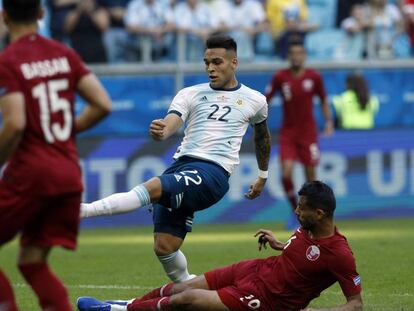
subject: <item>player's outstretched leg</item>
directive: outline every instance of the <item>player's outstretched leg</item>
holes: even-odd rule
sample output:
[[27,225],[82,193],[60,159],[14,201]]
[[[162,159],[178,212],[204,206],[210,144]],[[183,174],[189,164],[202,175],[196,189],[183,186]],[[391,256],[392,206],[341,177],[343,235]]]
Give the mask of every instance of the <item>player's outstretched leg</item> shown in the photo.
[[79,311],[93,311],[91,310],[98,311],[111,311],[111,305],[108,303],[103,302],[96,299],[92,297],[79,297],[77,301],[77,307]]
[[292,209],[290,213],[289,214],[288,219],[286,225],[286,229],[289,230],[293,230],[297,229],[300,225],[297,219],[297,217],[294,211],[296,209],[297,205],[297,198],[294,190],[294,186],[293,182],[291,178],[285,178],[287,177],[283,178],[282,179],[282,184],[286,194],[286,196],[290,204]]
[[0,269],[0,310],[17,311],[17,307],[12,287],[9,281],[3,272]]
[[119,301],[115,300],[111,301],[99,301],[98,299],[91,297],[80,297],[77,301],[77,307],[79,311],[127,311],[127,306],[130,301]]
[[184,254],[179,250],[167,255],[157,256],[160,262],[168,276],[173,282],[177,283],[186,281],[191,279],[197,276],[193,274],[189,274],[188,269],[187,260]]
[[151,200],[150,195],[146,187],[142,184],[137,186],[128,192],[120,193],[113,194],[107,197],[100,200],[95,201],[91,203],[82,203],[81,207],[80,218],[86,218],[95,216],[116,214],[125,213],[150,204]]

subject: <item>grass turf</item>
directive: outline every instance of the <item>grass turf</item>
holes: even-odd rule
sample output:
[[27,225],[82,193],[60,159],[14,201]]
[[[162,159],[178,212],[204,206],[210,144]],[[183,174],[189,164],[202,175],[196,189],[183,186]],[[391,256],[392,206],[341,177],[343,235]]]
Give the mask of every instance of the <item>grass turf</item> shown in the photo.
[[[104,299],[129,299],[143,294],[154,287],[158,287],[168,281],[152,250],[152,230],[148,228],[137,228],[85,230],[81,232],[78,251],[74,253],[58,249],[52,252],[50,263],[54,270],[64,281],[68,288],[73,305],[78,296],[93,296]],[[380,311],[414,311],[414,219],[400,220],[350,221],[338,222],[339,229],[347,236],[356,257],[358,270],[362,279],[365,310]],[[191,273],[200,274],[205,271],[244,259],[256,257],[265,257],[278,253],[271,250],[259,253],[253,234],[260,227],[273,229],[280,240],[286,240],[290,234],[279,225],[269,224],[250,224],[248,225],[196,225],[193,233],[189,234],[182,249],[187,256]],[[0,267],[6,272],[14,287],[19,306],[21,311],[32,311],[39,310],[36,299],[15,268],[15,260],[17,253],[17,243],[14,241],[0,250]],[[336,284],[311,303],[312,307],[326,307],[341,304],[345,301],[339,286]]]

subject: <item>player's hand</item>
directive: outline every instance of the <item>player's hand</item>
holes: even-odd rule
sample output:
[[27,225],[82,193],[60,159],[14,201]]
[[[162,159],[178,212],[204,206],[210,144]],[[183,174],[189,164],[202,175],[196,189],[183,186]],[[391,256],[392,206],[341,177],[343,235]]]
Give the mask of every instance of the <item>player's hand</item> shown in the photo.
[[264,187],[267,179],[262,178],[258,177],[253,184],[251,184],[247,193],[245,193],[245,197],[249,199],[254,199],[260,195],[263,190]]
[[334,125],[332,120],[327,120],[329,121],[326,121],[324,130],[323,132],[323,136],[329,136],[333,135],[335,130],[334,129]]
[[277,240],[273,233],[269,230],[264,229],[260,229],[255,233],[254,237],[255,237],[259,236],[258,240],[258,244],[259,250],[260,252],[263,248],[267,250],[267,243],[269,243],[269,245],[272,249],[279,250],[283,250],[286,244],[281,242]]
[[161,140],[165,139],[165,132],[166,124],[164,120],[162,119],[155,119],[157,120],[153,120],[150,125],[150,134],[153,139],[158,141]]

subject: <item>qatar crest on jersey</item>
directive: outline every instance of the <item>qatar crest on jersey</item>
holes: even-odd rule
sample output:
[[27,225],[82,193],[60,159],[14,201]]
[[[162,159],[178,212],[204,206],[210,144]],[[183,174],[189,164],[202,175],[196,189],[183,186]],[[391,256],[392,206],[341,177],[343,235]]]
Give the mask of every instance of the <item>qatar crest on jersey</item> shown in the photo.
[[308,260],[312,261],[316,261],[320,256],[320,250],[316,245],[312,245],[308,247],[306,251],[306,256]]
[[314,86],[313,80],[309,79],[305,79],[303,82],[303,87],[305,91],[311,91],[313,88],[313,84]]

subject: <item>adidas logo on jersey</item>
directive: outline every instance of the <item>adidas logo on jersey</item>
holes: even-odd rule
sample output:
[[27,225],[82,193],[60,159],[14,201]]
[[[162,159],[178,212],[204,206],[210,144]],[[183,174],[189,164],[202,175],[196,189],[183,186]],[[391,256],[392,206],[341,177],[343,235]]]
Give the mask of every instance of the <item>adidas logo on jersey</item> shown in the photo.
[[207,97],[205,96],[204,96],[199,100],[202,101],[208,101]]

